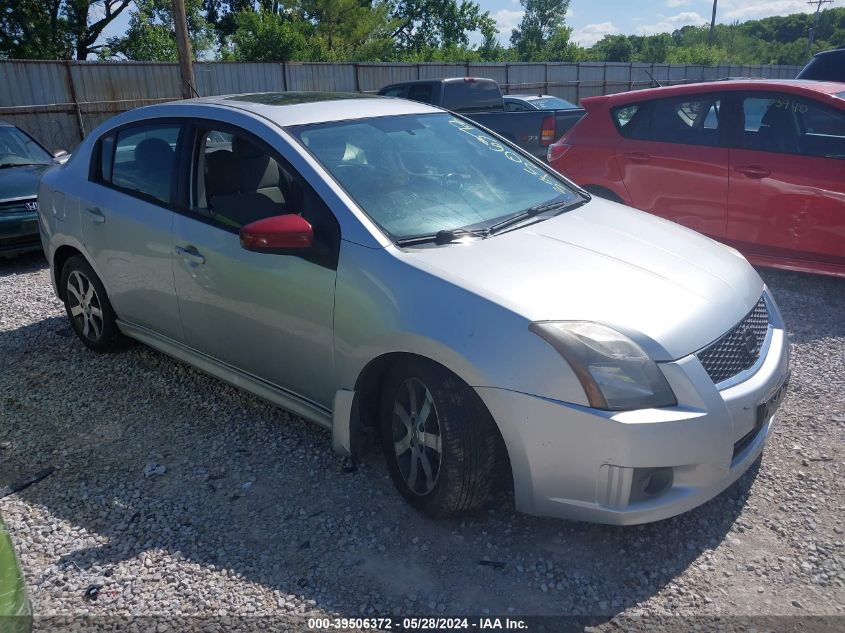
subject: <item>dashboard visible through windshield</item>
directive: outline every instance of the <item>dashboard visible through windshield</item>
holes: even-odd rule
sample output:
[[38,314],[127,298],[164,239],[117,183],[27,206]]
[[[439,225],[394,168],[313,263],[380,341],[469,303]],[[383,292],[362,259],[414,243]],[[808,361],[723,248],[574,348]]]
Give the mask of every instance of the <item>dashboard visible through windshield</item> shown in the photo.
[[551,203],[565,204],[582,200],[581,196],[561,179],[466,120],[445,114],[406,115],[298,126],[289,129],[363,209],[391,238],[398,239],[460,229],[481,229],[530,208]]

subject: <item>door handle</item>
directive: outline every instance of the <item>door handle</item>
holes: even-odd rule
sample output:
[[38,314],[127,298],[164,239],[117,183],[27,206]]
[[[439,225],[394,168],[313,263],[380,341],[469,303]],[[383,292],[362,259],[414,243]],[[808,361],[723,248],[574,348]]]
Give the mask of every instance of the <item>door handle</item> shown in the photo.
[[627,152],[622,154],[623,157],[633,162],[638,163],[643,163],[647,162],[652,158],[648,153],[642,152],[637,151],[635,152]]
[[759,165],[746,165],[744,166],[739,166],[735,168],[737,171],[752,179],[761,179],[770,175],[771,171]]
[[86,210],[90,216],[93,223],[100,224],[106,222],[106,218],[102,211],[99,207],[87,207]]
[[205,259],[193,246],[187,247],[175,246],[174,249],[175,254],[190,262],[197,264],[205,264]]

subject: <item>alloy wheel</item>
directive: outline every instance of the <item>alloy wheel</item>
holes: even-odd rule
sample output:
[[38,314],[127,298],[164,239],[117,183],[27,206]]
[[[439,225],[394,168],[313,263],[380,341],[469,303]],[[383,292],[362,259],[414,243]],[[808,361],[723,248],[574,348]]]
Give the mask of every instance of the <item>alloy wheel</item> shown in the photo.
[[442,456],[442,437],[438,415],[431,393],[422,381],[416,378],[408,378],[400,386],[394,401],[393,416],[393,430],[394,450],[400,472],[410,491],[418,495],[425,495],[431,492],[436,485],[440,469]]
[[102,306],[94,285],[86,275],[78,270],[74,270],[68,277],[67,288],[67,297],[70,314],[82,335],[92,341],[100,340],[103,330],[103,317]]

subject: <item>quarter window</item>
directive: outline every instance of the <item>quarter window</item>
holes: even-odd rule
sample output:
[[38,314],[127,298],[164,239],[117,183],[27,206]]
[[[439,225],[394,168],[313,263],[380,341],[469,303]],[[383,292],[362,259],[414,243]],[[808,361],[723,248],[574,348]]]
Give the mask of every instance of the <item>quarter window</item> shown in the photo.
[[94,173],[95,179],[121,189],[161,203],[169,203],[173,184],[176,149],[181,127],[178,123],[135,126],[120,130],[115,134],[110,134],[102,138],[99,145],[99,164],[95,166]]
[[630,105],[628,106],[619,107],[613,110],[613,117],[619,129],[622,130],[631,123],[640,108],[638,105]]

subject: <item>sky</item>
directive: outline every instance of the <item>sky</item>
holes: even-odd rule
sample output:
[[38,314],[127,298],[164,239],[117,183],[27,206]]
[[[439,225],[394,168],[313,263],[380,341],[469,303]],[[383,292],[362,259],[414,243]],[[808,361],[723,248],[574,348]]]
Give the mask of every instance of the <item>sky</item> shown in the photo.
[[[607,34],[621,33],[628,34],[651,34],[672,31],[686,25],[700,25],[709,24],[713,0],[572,0],[566,19],[567,24],[573,28],[573,40],[586,47],[594,44]],[[718,0],[717,22],[729,23],[778,15],[814,11],[805,0]],[[496,21],[502,43],[507,45],[512,29],[519,24],[523,11],[519,0],[477,0],[483,9],[489,11]],[[111,23],[101,38],[123,34],[127,28],[129,11],[127,10]],[[826,4],[822,8],[845,7],[845,0],[834,0],[833,4]],[[471,38],[477,45],[481,36]]]

